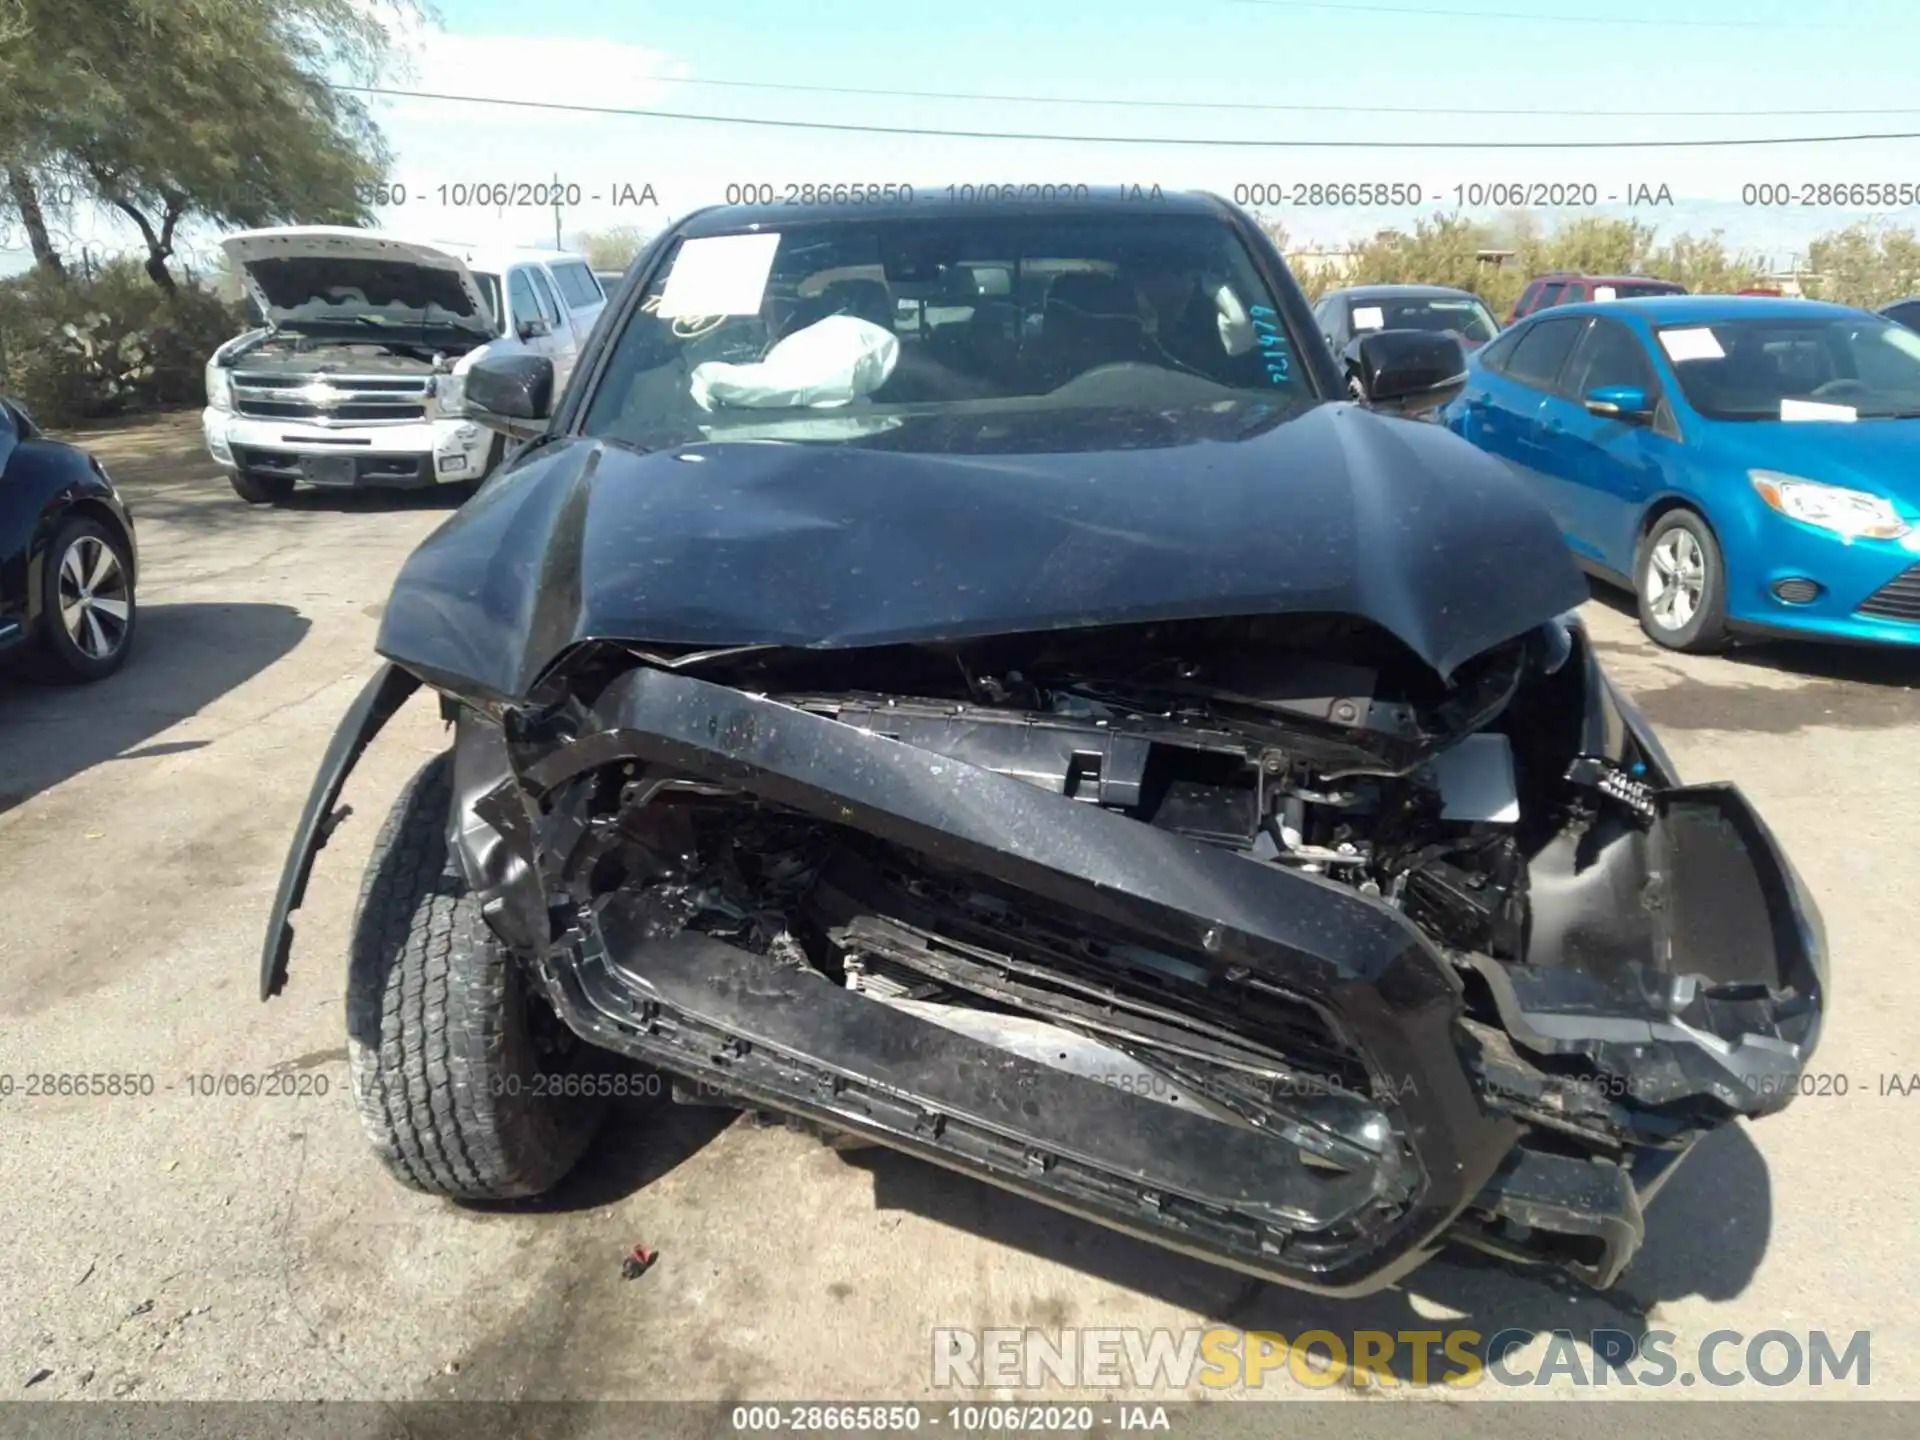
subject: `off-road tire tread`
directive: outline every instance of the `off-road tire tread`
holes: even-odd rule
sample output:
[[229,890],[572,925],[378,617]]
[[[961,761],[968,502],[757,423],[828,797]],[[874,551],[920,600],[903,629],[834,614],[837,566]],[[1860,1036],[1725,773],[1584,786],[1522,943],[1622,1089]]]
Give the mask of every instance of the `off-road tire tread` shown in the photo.
[[459,1200],[498,1200],[530,1197],[549,1190],[572,1168],[592,1138],[605,1104],[533,1094],[534,1058],[523,1017],[525,975],[486,925],[445,836],[451,801],[451,753],[430,760],[403,791],[377,836],[365,876],[352,938],[347,1003],[349,1059],[356,1105],[374,1151],[397,1180],[415,1190]]

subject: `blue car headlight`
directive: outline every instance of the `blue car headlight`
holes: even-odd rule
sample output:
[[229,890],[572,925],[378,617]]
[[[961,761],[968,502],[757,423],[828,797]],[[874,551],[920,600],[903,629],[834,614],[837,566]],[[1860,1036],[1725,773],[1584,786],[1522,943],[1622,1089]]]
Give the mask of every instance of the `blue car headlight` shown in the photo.
[[1771,508],[1792,519],[1837,533],[1847,542],[1856,538],[1899,539],[1913,529],[1895,510],[1890,500],[1868,492],[1825,484],[1770,470],[1754,469],[1747,472],[1756,491]]

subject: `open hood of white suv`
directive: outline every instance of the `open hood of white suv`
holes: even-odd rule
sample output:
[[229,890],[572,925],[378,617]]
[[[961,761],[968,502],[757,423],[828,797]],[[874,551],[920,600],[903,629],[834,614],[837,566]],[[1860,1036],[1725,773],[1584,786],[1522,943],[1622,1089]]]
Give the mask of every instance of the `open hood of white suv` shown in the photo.
[[332,338],[398,339],[420,343],[481,343],[498,333],[487,299],[457,247],[361,229],[333,226],[290,226],[239,232],[222,238],[220,245],[243,277],[248,290],[275,330]]

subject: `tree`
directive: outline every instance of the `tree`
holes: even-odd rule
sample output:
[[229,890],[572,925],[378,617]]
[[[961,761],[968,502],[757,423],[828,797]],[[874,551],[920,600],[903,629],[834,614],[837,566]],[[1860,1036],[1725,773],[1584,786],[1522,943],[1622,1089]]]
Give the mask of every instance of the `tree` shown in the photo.
[[1411,233],[1394,230],[1381,231],[1358,248],[1347,283],[1352,285],[1413,282],[1473,290],[1483,278],[1479,252],[1487,247],[1484,228],[1458,215],[1437,214],[1429,218],[1417,218]]
[[1412,231],[1384,230],[1356,248],[1351,269],[1338,283],[1343,285],[1409,283],[1442,285],[1478,294],[1496,314],[1509,308],[1523,281],[1515,271],[1500,268],[1482,257],[1484,251],[1504,248],[1493,243],[1497,237],[1494,229],[1456,214],[1439,213],[1416,220]]
[[[1547,231],[1532,212],[1508,211],[1492,223],[1478,223],[1458,214],[1441,213],[1415,221],[1412,231],[1384,230],[1355,248],[1353,265],[1337,284],[1426,283],[1465,290],[1479,295],[1498,316],[1508,312],[1529,278],[1558,270],[1592,274],[1639,273],[1677,281],[1695,293],[1727,293],[1758,284],[1764,272],[1750,256],[1729,253],[1720,231],[1701,237],[1683,233],[1656,247],[1654,228],[1637,222],[1587,216]],[[1909,232],[1893,232],[1888,253],[1911,255],[1910,285],[1899,293],[1920,293],[1920,245]],[[1494,265],[1486,251],[1513,250],[1513,264]],[[1899,249],[1900,234],[1906,234],[1906,250]]]
[[587,256],[590,269],[608,271],[625,271],[642,250],[648,238],[640,229],[630,225],[624,225],[597,232],[584,232],[574,237],[574,246]]
[[7,203],[19,218],[38,269],[55,279],[64,279],[65,268],[52,239],[42,194],[45,187],[43,177],[38,177],[20,160],[12,159],[5,166]]
[[1655,228],[1637,221],[1584,216],[1566,223],[1545,234],[1522,238],[1515,248],[1519,267],[1531,276],[1558,270],[1592,274],[1617,274],[1644,269],[1653,248]]
[[[8,198],[30,233],[34,175],[66,176],[135,225],[146,251],[145,273],[162,290],[175,288],[169,266],[180,226],[193,217],[228,227],[304,222],[365,223],[374,187],[391,158],[362,101],[329,82],[368,83],[385,73],[392,57],[390,33],[382,18],[420,15],[414,0],[42,0],[8,0],[11,16],[28,30],[28,39],[0,50],[0,153],[9,159]],[[58,268],[50,243],[43,226],[33,242],[43,269]],[[16,167],[29,183],[14,185]]]
[[1814,297],[1865,308],[1875,308],[1920,292],[1920,237],[1911,229],[1862,222],[1812,241],[1807,259],[1815,277],[1809,288]]
[[1501,210],[1500,215],[1486,226],[1486,235],[1491,249],[1516,249],[1525,241],[1537,240],[1543,229],[1539,215],[1534,211],[1522,208],[1509,208]]
[[1716,230],[1703,238],[1682,234],[1653,252],[1647,259],[1648,272],[1682,284],[1693,294],[1728,294],[1764,283],[1765,272],[1757,261],[1746,255],[1728,255],[1720,232]]

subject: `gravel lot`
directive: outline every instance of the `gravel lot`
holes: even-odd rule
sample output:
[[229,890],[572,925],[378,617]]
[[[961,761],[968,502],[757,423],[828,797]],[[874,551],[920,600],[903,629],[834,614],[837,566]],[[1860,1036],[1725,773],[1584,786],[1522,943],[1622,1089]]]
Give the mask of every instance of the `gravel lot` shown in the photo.
[[[1910,1042],[1920,999],[1910,903],[1920,845],[1920,788],[1913,781],[1920,656],[1773,646],[1702,661],[1656,653],[1615,601],[1588,606],[1606,660],[1651,714],[1689,779],[1733,778],[1752,795],[1807,877],[1828,921],[1837,1003],[1816,1068],[1849,1088],[1705,1143],[1654,1208],[1647,1251],[1607,1298],[1465,1261],[1434,1264],[1402,1290],[1356,1303],[1323,1302],[1178,1259],[895,1155],[847,1154],[721,1113],[637,1105],[616,1113],[584,1170],[542,1206],[481,1211],[430,1201],[392,1185],[367,1154],[346,1090],[342,1004],[346,934],[362,865],[380,815],[404,778],[444,742],[434,706],[418,698],[377,743],[348,787],[355,812],[324,855],[300,918],[288,993],[267,1006],[255,994],[261,931],[290,832],[326,738],[371,667],[378,617],[396,565],[447,513],[444,501],[307,495],[272,512],[241,505],[200,451],[196,416],[83,435],[129,492],[145,560],[138,651],[122,674],[94,690],[50,691],[0,680],[0,1073],[108,1071],[154,1077],[150,1096],[0,1100],[0,1204],[13,1261],[0,1265],[0,1396],[38,1398],[906,1398],[930,1394],[929,1327],[1166,1325],[1355,1329],[1664,1327],[1689,1343],[1715,1329],[1873,1330],[1873,1397],[1920,1396],[1914,1257],[1920,1210],[1909,1168],[1920,1142],[1920,1096],[1881,1095],[1880,1076],[1920,1070]],[[281,1099],[194,1096],[189,1075],[308,1074],[328,1095]],[[619,1258],[638,1240],[663,1252],[653,1272],[623,1283]],[[1689,1398],[1826,1394],[1745,1386]]]

